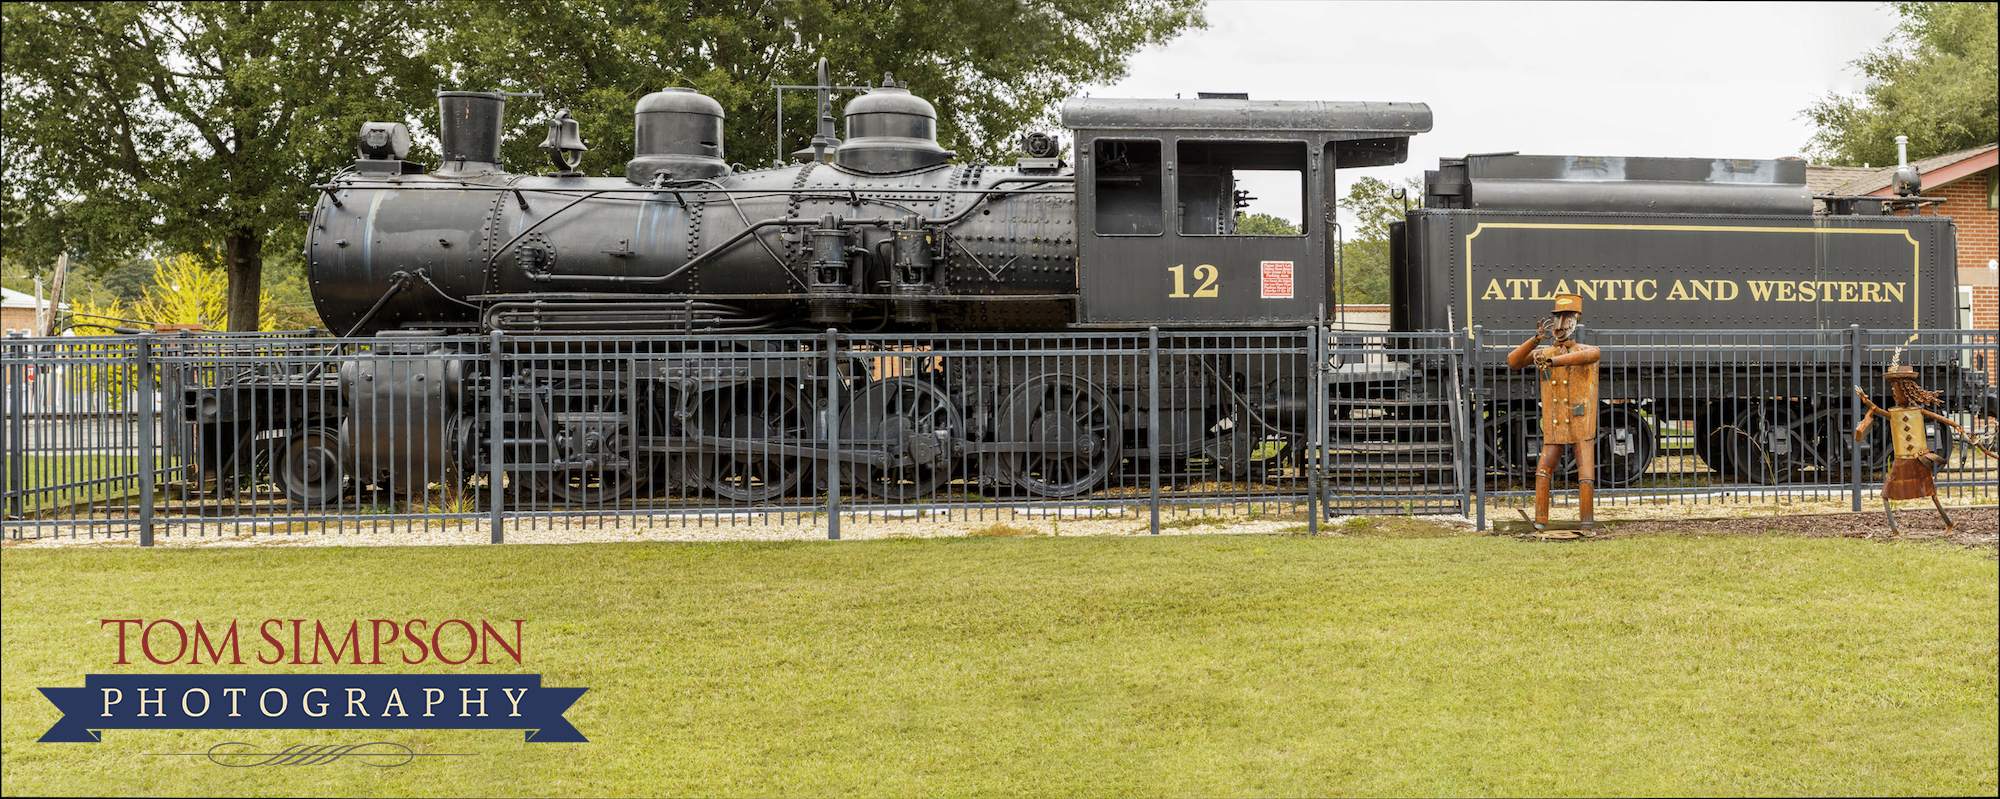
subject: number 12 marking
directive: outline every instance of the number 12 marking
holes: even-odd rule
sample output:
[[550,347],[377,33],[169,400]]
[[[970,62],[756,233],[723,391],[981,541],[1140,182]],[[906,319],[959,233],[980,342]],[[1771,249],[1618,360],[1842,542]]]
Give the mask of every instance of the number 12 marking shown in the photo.
[[1202,282],[1201,286],[1191,295],[1186,292],[1183,272],[1185,265],[1169,266],[1169,271],[1173,273],[1174,291],[1169,298],[1211,298],[1219,296],[1219,290],[1216,284],[1220,274],[1215,266],[1208,264],[1200,264],[1195,267],[1194,277]]

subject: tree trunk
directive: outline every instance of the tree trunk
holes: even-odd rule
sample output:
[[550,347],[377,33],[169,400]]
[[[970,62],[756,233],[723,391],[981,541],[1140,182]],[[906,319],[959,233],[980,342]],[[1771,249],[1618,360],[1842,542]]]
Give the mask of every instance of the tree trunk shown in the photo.
[[228,281],[227,302],[227,330],[233,332],[253,332],[259,330],[262,268],[261,237],[253,234],[237,234],[225,236],[225,256]]

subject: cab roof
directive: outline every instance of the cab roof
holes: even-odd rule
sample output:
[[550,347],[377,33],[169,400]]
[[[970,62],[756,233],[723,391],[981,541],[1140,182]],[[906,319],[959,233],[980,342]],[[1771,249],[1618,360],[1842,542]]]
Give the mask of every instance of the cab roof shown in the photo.
[[1062,125],[1074,130],[1166,130],[1175,129],[1313,132],[1334,134],[1331,138],[1380,138],[1388,136],[1410,136],[1432,130],[1432,114],[1426,103],[1341,101],[1280,101],[1233,99],[1133,99],[1085,97],[1068,100],[1061,109]]

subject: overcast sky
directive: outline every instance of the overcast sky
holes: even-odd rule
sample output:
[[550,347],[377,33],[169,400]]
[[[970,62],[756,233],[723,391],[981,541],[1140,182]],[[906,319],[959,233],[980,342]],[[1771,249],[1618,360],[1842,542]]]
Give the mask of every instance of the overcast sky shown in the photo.
[[1803,155],[1812,131],[1799,112],[1829,92],[1856,93],[1864,83],[1847,63],[1882,43],[1894,29],[1895,13],[1875,3],[1319,2],[1267,0],[1211,0],[1206,14],[1211,26],[1133,56],[1128,78],[1113,85],[1087,87],[1093,97],[1193,97],[1196,91],[1247,91],[1253,99],[1425,102],[1433,113],[1433,131],[1413,138],[1410,159],[1400,166],[1343,172],[1342,183],[1364,174],[1392,180],[1434,169],[1439,158],[1508,150],[1536,154],[1757,158]]

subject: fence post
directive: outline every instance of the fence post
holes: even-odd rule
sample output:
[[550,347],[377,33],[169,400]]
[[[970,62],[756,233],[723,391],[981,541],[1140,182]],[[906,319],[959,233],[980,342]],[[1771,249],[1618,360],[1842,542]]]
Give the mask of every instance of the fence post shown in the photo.
[[824,430],[828,447],[825,482],[828,494],[827,504],[828,520],[828,540],[840,539],[839,503],[840,497],[839,440],[839,385],[838,330],[830,327],[825,331],[827,374]]
[[[1851,509],[1855,512],[1862,511],[1862,443],[1858,437],[1850,435]],[[1852,384],[1857,386],[1861,384],[1861,362],[1863,330],[1858,324],[1851,324],[1849,328],[1850,338],[1850,373]],[[1856,425],[1862,420],[1863,408],[1861,396],[1850,393],[1848,399],[1851,409],[1850,418]]]
[[1308,470],[1307,480],[1308,488],[1308,535],[1319,535],[1319,520],[1322,512],[1318,460],[1323,457],[1324,440],[1322,433],[1327,404],[1322,378],[1327,355],[1325,350],[1326,328],[1316,322],[1309,327],[1308,358],[1308,371],[1312,377],[1308,389],[1308,422],[1307,451],[1300,461]]
[[26,425],[27,411],[26,382],[29,360],[29,351],[25,345],[10,339],[4,346],[7,362],[7,423],[8,437],[5,451],[7,470],[5,490],[7,497],[5,519],[24,519],[26,455],[27,441]]
[[1474,325],[1470,329],[1466,344],[1467,352],[1465,363],[1472,377],[1467,403],[1469,426],[1472,432],[1470,445],[1474,454],[1469,490],[1476,509],[1476,531],[1486,530],[1484,441],[1485,415],[1482,359],[1483,355],[1481,341],[1484,326]]
[[487,404],[489,409],[489,487],[488,494],[490,543],[497,544],[504,543],[503,513],[504,499],[503,491],[505,458],[504,437],[504,408],[502,331],[495,330],[490,333],[488,358],[490,378],[488,382],[489,395]]
[[1331,392],[1328,381],[1331,375],[1329,342],[1331,334],[1330,326],[1315,324],[1313,349],[1316,353],[1311,368],[1312,382],[1309,391],[1310,408],[1308,418],[1312,420],[1312,428],[1309,432],[1308,465],[1309,510],[1312,516],[1308,524],[1310,534],[1318,535],[1320,517],[1331,512],[1325,502],[1326,487],[1325,474],[1329,466],[1330,399]]
[[140,400],[136,413],[138,423],[140,547],[154,547],[153,497],[155,486],[154,422],[156,395],[153,387],[155,372],[152,356],[152,335],[143,334],[136,337]]
[[1160,519],[1159,476],[1160,452],[1159,415],[1159,327],[1149,327],[1149,382],[1148,405],[1149,493],[1151,511],[1150,534],[1159,535],[1161,530]]

